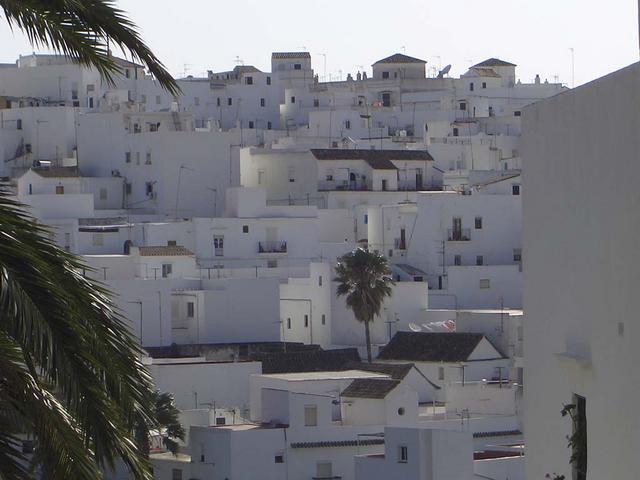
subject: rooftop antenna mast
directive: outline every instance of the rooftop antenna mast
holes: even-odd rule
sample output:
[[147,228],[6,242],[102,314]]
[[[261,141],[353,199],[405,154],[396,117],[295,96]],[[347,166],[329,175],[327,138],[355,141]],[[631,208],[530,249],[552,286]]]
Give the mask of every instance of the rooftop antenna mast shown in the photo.
[[327,81],[327,58],[327,54],[325,53],[319,53],[318,55],[324,56],[323,57],[324,62],[323,67],[323,81]]
[[575,54],[574,49],[575,48],[571,47],[569,49],[571,53],[571,68],[572,84],[572,88],[575,88]]
[[243,59],[242,59],[238,56],[236,56],[234,62],[239,66],[243,65],[245,64]]

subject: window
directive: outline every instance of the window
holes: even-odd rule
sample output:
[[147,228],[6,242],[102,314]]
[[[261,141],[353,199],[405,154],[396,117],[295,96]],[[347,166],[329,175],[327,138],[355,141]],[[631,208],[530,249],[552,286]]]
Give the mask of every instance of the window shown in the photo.
[[350,130],[351,128],[351,124],[350,120],[345,120],[345,129]]
[[93,234],[93,236],[92,240],[93,246],[103,246],[104,244],[104,235],[101,233],[95,233],[97,234]]
[[472,81],[469,85],[469,89],[470,91],[474,91],[474,84]]
[[294,181],[295,183],[295,168],[293,167],[288,167],[288,174],[289,182],[293,183]]
[[258,173],[258,185],[260,185],[264,184],[264,183],[266,172],[265,170],[259,170]]
[[131,195],[132,193],[132,183],[128,182],[126,183],[125,184],[125,194],[127,195]]
[[480,279],[479,282],[479,288],[482,289],[490,289],[490,279]]
[[267,260],[267,268],[276,268],[278,267],[278,263],[277,260],[269,259],[271,260]]
[[125,152],[125,163],[131,163],[131,152]]
[[150,165],[152,164],[151,157],[151,152],[147,152],[146,154],[146,158],[145,163],[146,165]]
[[160,95],[156,95],[156,104],[159,105],[161,104],[161,97]]
[[443,381],[445,380],[445,368],[443,367],[438,367],[438,380]]
[[459,129],[455,127],[453,129],[453,135],[454,137],[458,137],[459,135]]
[[520,195],[520,186],[519,184],[516,184],[512,185],[512,195]]
[[516,262],[521,262],[522,260],[522,254],[521,249],[513,249],[513,261]]
[[55,187],[55,193],[58,194],[64,194],[64,186],[60,185],[59,185]]
[[309,317],[306,313],[304,316],[304,327],[307,328],[309,327]]
[[217,236],[217,235],[213,237],[214,243],[214,255],[217,256],[223,256],[224,240],[224,236]]
[[296,98],[295,96],[291,96],[291,102],[292,104],[296,103]]
[[329,479],[334,478],[333,473],[332,466],[332,462],[317,462],[316,467],[316,477],[314,478],[321,479]]
[[314,99],[313,102],[313,106],[317,108],[318,106],[319,108],[319,99]]
[[305,405],[304,410],[305,426],[317,426],[317,405]]
[[302,68],[301,69],[302,65],[300,64],[294,64],[294,70],[301,70]]
[[247,76],[245,79],[246,86],[247,85],[253,85],[253,77],[251,76]]
[[382,78],[384,79],[388,79],[389,77],[390,76],[388,71],[384,71],[386,72],[382,72]]
[[514,111],[514,116],[519,117],[521,116],[521,111]]
[[284,458],[282,454],[278,454],[280,455],[275,455],[274,459],[274,463],[279,464],[285,463],[284,462]]
[[268,122],[267,123],[267,129],[270,130],[272,129],[272,122],[270,121]]
[[172,264],[162,264],[162,277],[164,278],[168,278],[172,273]]
[[194,302],[187,302],[187,317],[189,318],[193,318],[194,316],[195,305]]
[[318,278],[318,285],[321,287],[323,283],[323,278],[324,277],[320,276]]
[[462,260],[461,255],[457,254],[459,255],[454,255],[454,265],[457,266],[461,266],[462,264]]
[[408,459],[408,450],[407,446],[399,446],[398,451],[398,463],[407,463]]
[[172,469],[172,480],[182,480],[183,478],[181,469]]
[[391,93],[387,92],[383,93],[382,94],[382,106],[385,107],[390,107],[391,105]]
[[125,76],[126,78],[130,78],[130,71],[129,69],[125,69]]
[[466,106],[467,108],[466,102],[460,102],[459,105],[459,110],[464,111],[466,111]]
[[266,106],[266,102],[265,98],[261,98],[260,101],[260,107],[264,107]]
[[99,192],[99,196],[100,200],[106,200],[108,195],[107,189],[105,188],[100,188]]
[[167,246],[177,246],[177,241],[175,240],[168,240],[167,242]]
[[153,196],[154,190],[154,182],[146,182],[145,187],[145,192],[147,196]]
[[289,316],[287,319],[287,329],[291,329],[291,319]]
[[268,76],[266,78],[266,83],[267,85],[271,85],[271,78],[272,77]]
[[326,325],[326,316],[327,315],[323,314],[321,316],[321,323],[322,325]]
[[22,119],[17,119],[16,122],[16,126],[17,130],[22,130],[23,126],[22,128]]
[[399,416],[403,416],[405,413],[405,409],[403,407],[399,407],[401,408],[398,408],[397,412]]
[[249,226],[247,225],[243,225],[242,230],[243,233],[249,233]]
[[249,129],[253,129],[254,127],[254,121],[249,121],[248,123],[248,127]]
[[482,255],[478,255],[477,257],[476,255],[476,264],[477,266],[481,266],[484,265],[484,257]]
[[487,84],[486,82],[482,82],[482,88],[485,89],[487,88]]
[[364,217],[364,224],[367,225],[368,223],[368,214],[365,214]]
[[475,229],[482,229],[483,227],[482,217],[475,217]]
[[231,106],[233,103],[232,98],[230,97],[228,97],[227,102],[228,106]]
[[220,97],[217,97],[217,99],[216,103],[217,107],[220,107],[221,105],[221,101]]
[[216,417],[215,420],[215,424],[218,425],[226,425],[226,418],[224,417]]

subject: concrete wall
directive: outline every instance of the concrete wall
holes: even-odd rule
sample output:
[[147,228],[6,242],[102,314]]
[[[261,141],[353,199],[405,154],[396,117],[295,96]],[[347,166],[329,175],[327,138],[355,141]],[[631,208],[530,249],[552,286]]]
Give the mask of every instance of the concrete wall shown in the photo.
[[637,180],[640,176],[638,126],[640,122],[640,63],[634,65],[561,95],[529,107],[524,114],[524,246],[525,253],[524,306],[527,317],[525,328],[525,429],[527,437],[526,478],[542,478],[547,473],[557,472],[571,478],[566,436],[571,434],[571,422],[559,415],[563,405],[572,402],[574,393],[586,397],[588,458],[588,478],[632,478],[636,475],[637,447],[640,443],[640,420],[636,414],[640,393],[638,338],[640,334],[636,311],[639,256],[636,242],[640,221],[638,207]]

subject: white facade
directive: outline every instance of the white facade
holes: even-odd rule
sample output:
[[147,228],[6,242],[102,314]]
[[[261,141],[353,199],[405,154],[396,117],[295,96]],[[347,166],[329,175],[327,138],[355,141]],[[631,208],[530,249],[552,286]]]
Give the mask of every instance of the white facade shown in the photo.
[[[640,147],[638,132],[640,92],[640,65],[636,64],[532,107],[525,111],[524,179],[526,190],[524,199],[525,297],[525,426],[527,439],[526,478],[541,478],[552,472],[572,477],[566,437],[573,432],[570,420],[559,415],[564,405],[585,399],[588,461],[586,478],[634,478],[640,427],[635,413],[638,400],[638,326],[633,320],[639,260],[636,247],[638,224],[636,185]],[[608,158],[607,175],[602,172],[602,158]],[[596,111],[607,112],[607,119],[592,115]]]

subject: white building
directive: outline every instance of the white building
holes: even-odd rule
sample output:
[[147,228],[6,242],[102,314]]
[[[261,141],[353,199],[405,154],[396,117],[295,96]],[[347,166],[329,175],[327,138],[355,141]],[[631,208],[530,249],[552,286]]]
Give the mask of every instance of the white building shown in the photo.
[[[524,199],[525,299],[525,422],[527,441],[527,478],[541,478],[554,472],[567,478],[636,478],[637,447],[640,443],[640,427],[636,413],[639,396],[637,339],[640,335],[634,312],[639,263],[636,246],[638,233],[637,182],[639,167],[640,138],[638,134],[640,91],[640,64],[635,64],[569,92],[529,107],[524,114],[524,180],[526,187]],[[570,465],[571,449],[567,448],[567,438],[577,429],[584,429],[584,442],[588,459],[585,473],[577,472],[579,465]],[[575,405],[576,426],[559,412],[568,404]],[[608,161],[603,171],[603,158]]]

